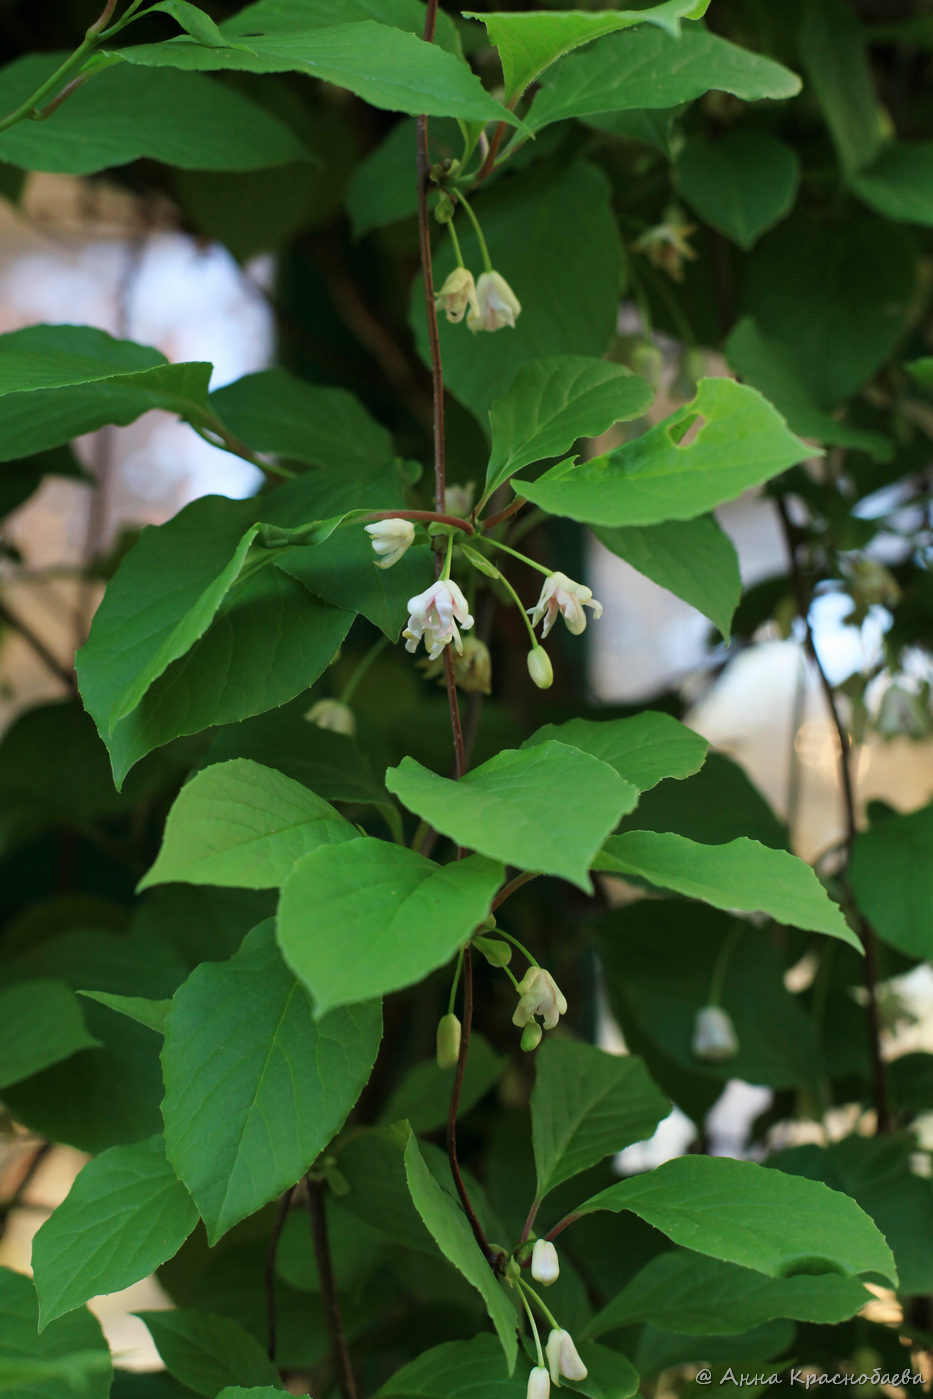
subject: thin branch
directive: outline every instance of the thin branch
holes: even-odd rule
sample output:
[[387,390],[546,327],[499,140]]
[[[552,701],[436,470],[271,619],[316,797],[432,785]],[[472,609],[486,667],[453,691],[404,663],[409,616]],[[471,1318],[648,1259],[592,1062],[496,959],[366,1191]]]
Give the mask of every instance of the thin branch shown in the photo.
[[365,518],[372,520],[386,519],[391,518],[451,525],[471,535],[475,533],[474,527],[470,521],[464,518],[432,511],[400,509],[396,510],[388,509],[370,512]]
[[5,1231],[9,1217],[15,1210],[26,1207],[24,1197],[27,1191],[52,1148],[52,1142],[44,1141],[35,1148],[33,1155],[12,1196],[7,1200],[0,1202],[0,1238]]
[[267,1251],[264,1276],[267,1314],[267,1333],[268,1339],[267,1352],[271,1361],[275,1361],[277,1346],[277,1317],[275,1291],[275,1274],[277,1253],[280,1240],[291,1204],[295,1188],[294,1185],[280,1197]]
[[[847,871],[857,831],[856,805],[850,765],[851,741],[837,704],[835,692],[819,657],[810,620],[812,597],[798,559],[799,533],[789,516],[785,500],[777,495],[775,501],[788,552],[791,582],[798,612],[804,624],[806,651],[815,669],[839,744],[838,768],[845,829],[846,882],[848,887]],[[873,929],[858,907],[849,890],[851,904],[855,910],[859,936],[863,947],[869,1030],[869,1049],[872,1068],[873,1097],[879,1133],[889,1131],[891,1124],[884,1064],[881,1053],[881,1024],[877,984],[877,941]]]
[[486,532],[509,519],[519,512],[528,503],[526,499],[519,496],[507,507],[481,522],[482,530]]
[[55,677],[68,688],[71,695],[76,697],[78,693],[77,682],[73,671],[64,666],[54,655],[41,638],[33,631],[29,625],[10,611],[6,604],[0,601],[0,621],[14,631],[27,643]]
[[460,1048],[448,1112],[446,1136],[447,1152],[455,1185],[473,1234],[486,1259],[492,1265],[494,1261],[492,1252],[473,1208],[464,1184],[458,1161],[456,1139],[456,1122],[469,1044],[472,1021],[473,1005],[472,949],[468,943],[464,951],[462,970],[463,990],[463,1010]]
[[494,912],[518,889],[530,881],[538,877],[538,872],[524,871],[516,876],[500,890],[492,902],[491,911]]
[[491,173],[507,127],[506,121],[500,121],[497,126],[488,148],[484,161],[477,174],[474,183],[476,184],[484,180]]
[[449,706],[454,749],[456,779],[462,778],[466,770],[466,757],[460,716],[458,699],[453,669],[453,659],[449,644],[443,651],[446,688]]
[[315,1180],[309,1175],[306,1179],[308,1208],[312,1238],[321,1291],[321,1297],[331,1348],[331,1358],[341,1399],[358,1399],[358,1392],[345,1335],[329,1243],[323,1181]]

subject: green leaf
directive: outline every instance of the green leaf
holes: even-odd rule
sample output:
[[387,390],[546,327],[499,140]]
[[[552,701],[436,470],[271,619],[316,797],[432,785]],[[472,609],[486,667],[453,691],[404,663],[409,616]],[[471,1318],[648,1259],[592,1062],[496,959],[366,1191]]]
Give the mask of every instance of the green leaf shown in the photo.
[[585,1333],[595,1337],[617,1328],[645,1322],[675,1332],[702,1335],[737,1334],[767,1321],[786,1317],[819,1324],[835,1324],[854,1315],[872,1296],[859,1281],[833,1274],[771,1278],[747,1268],[678,1249],[659,1254],[635,1275],[615,1298],[592,1319]]
[[863,31],[856,13],[842,0],[808,0],[799,30],[799,52],[812,90],[822,110],[845,172],[857,170],[869,163],[878,151],[884,127],[884,119],[876,97]]
[[650,386],[622,366],[582,356],[564,356],[531,360],[520,368],[507,391],[490,408],[492,445],[483,498],[487,497],[513,473],[534,462],[559,455],[570,449],[578,438],[597,436],[619,421],[637,418],[649,408],[653,395]]
[[[753,316],[762,336],[781,347],[818,407],[829,410],[858,390],[889,357],[909,324],[916,276],[916,247],[904,228],[852,208],[839,220],[809,211],[797,212],[756,247],[746,265],[742,311]],[[853,284],[861,289],[858,298],[851,295]]]
[[167,1156],[196,1203],[212,1244],[237,1223],[295,1183],[338,1131],[369,1076],[382,1033],[379,1005],[358,1005],[315,1020],[304,989],[281,962],[270,921],[249,934],[239,952],[226,963],[207,963],[196,969],[176,994],[166,1022],[162,1060],[166,1091],[163,1107]]
[[[415,1133],[434,1132],[446,1124],[455,1070],[440,1070],[434,1058],[416,1063],[396,1086],[381,1113],[380,1120],[386,1124],[406,1119]],[[483,1037],[474,1032],[471,1036],[461,1089],[458,1113],[460,1119],[493,1088],[501,1077],[508,1061],[503,1056],[497,1055]]]
[[712,515],[700,515],[691,520],[669,520],[660,524],[637,527],[594,528],[595,535],[604,546],[652,581],[681,598],[710,619],[728,643],[733,616],[742,592],[742,583],[736,551],[729,538]]
[[196,422],[204,420],[211,366],[205,363],[169,364],[161,352],[127,341],[116,340],[102,331],[87,327],[36,325],[0,336],[0,460],[6,461],[57,446],[108,424],[127,425],[151,409],[162,409]]
[[567,744],[547,740],[528,749],[505,749],[458,781],[439,777],[408,756],[386,774],[387,787],[412,811],[456,843],[515,867],[563,877],[586,891],[590,890],[589,865],[599,846],[624,813],[634,809],[638,791],[605,763]]
[[865,1138],[853,1135],[823,1148],[812,1145],[780,1151],[773,1160],[779,1170],[821,1181],[851,1197],[872,1218],[894,1252],[901,1296],[926,1295],[933,1289],[933,1258],[927,1245],[933,1226],[933,1180],[915,1172],[912,1154],[915,1146],[909,1134],[896,1138]]
[[773,849],[742,837],[722,845],[703,845],[673,833],[631,830],[609,839],[593,868],[643,878],[653,884],[711,904],[716,908],[764,912],[781,923],[837,938],[860,950],[861,944],[809,865],[786,851]]
[[80,1005],[72,991],[62,981],[46,980],[23,981],[0,990],[0,1022],[3,1026],[3,1035],[0,1041],[0,1087],[5,1087],[39,1072],[79,1051],[97,1045],[98,1041],[88,1032]]
[[[306,518],[323,518],[330,482],[313,474],[255,502],[203,498],[192,503],[165,525],[145,529],[111,581],[77,661],[82,696],[108,746],[117,782],[149,751],[175,737],[277,707],[310,685],[332,660],[349,627],[351,615],[316,601],[298,583],[271,567],[241,581],[200,640],[155,683],[136,708],[115,725],[111,717],[136,675],[144,670],[229,563],[236,546],[259,509],[270,523],[292,524],[288,507],[310,489]],[[227,675],[225,686],[217,686],[216,675]]]
[[279,1399],[282,1392],[278,1387],[268,1386],[244,1388],[240,1386],[228,1386],[222,1390],[216,1399]]
[[800,78],[781,64],[733,44],[695,24],[685,25],[679,39],[653,28],[643,27],[634,33],[609,37],[582,53],[570,56],[545,78],[528,117],[528,125],[535,131],[562,119],[619,111],[665,109],[692,101],[711,90],[725,91],[745,101],[790,98],[800,92]]
[[886,217],[901,222],[930,226],[933,220],[933,142],[904,143],[893,141],[885,145],[869,167],[849,176],[849,185],[864,203]]
[[[669,520],[693,519],[815,454],[815,450],[794,436],[774,408],[754,390],[728,379],[702,379],[695,398],[648,432],[603,456],[579,464],[569,460],[555,466],[534,482],[513,479],[514,490],[549,512],[586,523],[607,526],[653,525]],[[698,430],[688,438],[684,436],[695,423]]]
[[545,724],[522,745],[528,747],[552,740],[579,748],[614,768],[622,778],[644,793],[665,778],[682,779],[695,774],[703,764],[709,747],[709,742],[669,715],[646,710],[630,718],[600,721],[576,718],[559,725]]
[[620,830],[639,829],[678,833],[703,844],[716,845],[744,836],[778,849],[788,849],[788,832],[740,765],[723,754],[712,752],[700,770],[677,786],[662,785],[643,797],[636,812],[621,821]]
[[518,1352],[516,1334],[517,1318],[515,1310],[493,1273],[474,1238],[461,1205],[434,1180],[419,1149],[417,1139],[412,1135],[405,1150],[405,1170],[411,1197],[421,1217],[443,1254],[481,1295],[494,1326],[506,1358],[509,1374],[514,1373]]
[[156,4],[150,6],[146,13],[161,12],[169,15],[176,20],[182,28],[201,44],[217,47],[225,47],[227,42],[223,34],[213,20],[201,9],[187,0],[159,0]]
[[377,568],[370,537],[360,523],[336,531],[327,539],[309,547],[291,547],[278,563],[281,569],[299,581],[311,593],[336,607],[349,609],[366,617],[392,641],[396,642],[408,616],[407,600],[427,589],[434,579],[434,556],[420,539],[389,569]]
[[494,1337],[481,1333],[469,1340],[448,1342],[426,1351],[397,1371],[379,1390],[377,1399],[400,1396],[404,1399],[522,1399],[526,1391],[526,1376],[508,1372],[503,1362],[502,1349]]
[[311,852],[298,861],[283,887],[278,908],[278,938],[285,960],[312,994],[317,1014],[409,986],[448,961],[488,914],[490,903],[503,878],[502,864],[478,855],[440,867],[408,848],[373,838],[365,838]]
[[237,36],[234,47],[220,49],[181,38],[158,44],[135,45],[109,54],[135,66],[172,67],[189,72],[227,70],[257,73],[297,72],[345,88],[373,106],[393,111],[480,121],[501,120],[513,125],[523,125],[515,115],[485,92],[481,82],[462,59],[407,32],[369,19],[322,28]]
[[244,1382],[246,1386],[267,1386],[275,1395],[283,1392],[276,1369],[257,1340],[238,1323],[224,1316],[210,1315],[204,1311],[178,1310],[135,1312],[146,1325],[169,1372],[189,1389],[213,1399],[224,1386]]
[[[439,330],[445,385],[485,425],[490,407],[529,359],[554,356],[603,356],[612,341],[622,274],[622,252],[606,176],[589,165],[577,161],[546,174],[538,167],[483,196],[476,206],[495,267],[507,280],[524,307],[514,328],[474,335],[442,320]],[[410,323],[422,360],[430,362],[422,283],[416,278],[410,302]],[[457,225],[467,266],[481,267],[481,257],[473,229]],[[440,285],[456,263],[447,239],[434,261],[435,284]],[[580,256],[579,210],[586,210],[586,258]]]
[[[425,7],[421,0],[256,0],[223,23],[222,32],[229,36],[281,33],[327,28],[357,20],[372,20],[420,35],[424,31]],[[438,13],[436,41],[457,54],[460,50],[458,32],[451,17],[442,10]]]
[[0,1314],[4,1318],[0,1333],[0,1389],[19,1399],[107,1399],[111,1390],[112,1370],[110,1352],[96,1318],[85,1309],[52,1323],[40,1334],[38,1330],[38,1302],[31,1278],[0,1267]]
[[101,991],[79,990],[78,994],[86,997],[129,1017],[133,1021],[159,1034],[164,1032],[165,1018],[171,1005],[171,999],[161,1000],[135,996],[125,996]]
[[395,452],[389,432],[375,421],[355,396],[343,389],[307,383],[279,367],[245,376],[211,394],[210,406],[235,436],[258,452],[343,473],[372,472],[374,467],[391,461]]
[[853,848],[850,875],[852,890],[858,906],[878,935],[889,945],[911,957],[930,959],[933,954],[933,808],[933,803],[909,814],[886,814],[857,836]]
[[159,856],[138,886],[140,890],[160,883],[181,882],[255,888],[276,888],[284,882],[298,859],[312,849],[357,838],[359,832],[328,803],[286,775],[246,759],[236,759],[201,770],[183,788],[169,812]]
[[[118,64],[101,71],[69,97],[63,108],[41,123],[24,121],[0,134],[0,160],[28,169],[87,176],[146,157],[190,171],[249,171],[309,159],[305,146],[288,126],[236,88],[200,74],[153,69],[149,71]],[[59,65],[65,54],[28,54],[0,70],[0,110],[10,111],[28,99]]]
[[[707,1084],[736,1078],[777,1089],[816,1088],[823,1066],[811,1018],[800,997],[789,992],[784,983],[785,962],[775,943],[747,923],[698,903],[654,898],[607,913],[595,926],[611,1006],[633,1051],[644,1056],[659,1084],[676,1100],[675,1072]],[[718,1003],[732,1020],[739,1046],[734,1058],[719,1062],[700,1059],[693,1052],[693,1037],[697,1014],[708,1004],[714,968],[721,970]]]
[[60,447],[30,455],[15,461],[4,463],[0,476],[0,519],[4,518],[35,493],[46,476],[55,476],[82,480],[86,479],[83,469],[72,451],[67,446]]
[[556,1186],[633,1143],[647,1140],[670,1111],[670,1104],[654,1085],[643,1062],[635,1057],[610,1054],[582,1042],[548,1039],[536,1054],[536,1077],[531,1099],[533,1147],[537,1174],[536,1199],[540,1201]]
[[867,452],[879,461],[891,460],[894,450],[891,441],[880,434],[851,427],[819,406],[800,374],[792,354],[779,341],[766,338],[759,330],[753,318],[744,316],[734,327],[726,342],[726,353],[729,364],[742,379],[763,394],[785,418],[794,432],[823,444],[847,447]]
[[686,142],[676,160],[676,180],[681,195],[702,219],[746,250],[753,246],[762,233],[786,216],[795,203],[800,176],[800,163],[794,149],[773,137],[749,131],[729,133],[715,142],[693,139]]
[[37,1233],[33,1245],[32,1262],[43,1327],[97,1295],[119,1291],[153,1272],[164,1261],[175,1254],[198,1222],[196,1208],[166,1160],[162,1139],[157,1136],[133,1145],[114,1147],[91,1160],[79,1174],[68,1195]]
[[656,25],[675,38],[680,36],[680,19],[695,17],[703,13],[708,3],[699,3],[695,0],[668,0],[652,8],[635,11],[615,11],[600,14],[577,11],[547,11],[532,13],[487,13],[463,12],[466,18],[478,19],[485,25],[490,43],[498,48],[503,70],[507,101],[514,102],[545,68],[572,50],[599,37],[643,23]]
[[883,1235],[853,1200],[828,1187],[749,1162],[723,1158],[692,1156],[670,1160],[652,1171],[623,1180],[592,1197],[574,1213],[583,1215],[604,1209],[615,1211],[630,1210],[681,1246],[776,1278],[831,1273],[851,1277],[867,1274],[880,1275],[896,1285],[897,1275],[893,1257]]

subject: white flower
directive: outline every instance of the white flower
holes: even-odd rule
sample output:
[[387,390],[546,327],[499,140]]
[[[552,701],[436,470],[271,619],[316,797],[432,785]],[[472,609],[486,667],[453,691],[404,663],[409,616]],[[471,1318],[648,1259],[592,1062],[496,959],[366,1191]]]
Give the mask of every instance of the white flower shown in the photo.
[[505,279],[496,271],[482,273],[475,288],[479,304],[470,308],[467,318],[468,328],[474,333],[478,330],[495,331],[504,326],[514,327],[516,319],[521,311],[521,305]]
[[538,689],[549,689],[553,682],[553,669],[549,658],[545,650],[541,646],[536,646],[527,654],[527,665],[530,677]]
[[553,1243],[543,1238],[538,1238],[535,1243],[532,1254],[531,1267],[532,1278],[546,1286],[556,1281],[559,1275],[559,1260],[556,1248]]
[[463,518],[469,516],[475,501],[475,482],[471,480],[463,485],[455,484],[446,486],[444,510],[449,514]]
[[550,1377],[556,1386],[560,1386],[560,1377],[576,1381],[585,1379],[588,1373],[587,1369],[579,1355],[570,1334],[565,1330],[555,1328],[551,1332],[545,1347],[550,1371]]
[[731,1019],[727,1013],[719,1007],[706,1006],[697,1013],[692,1042],[692,1052],[695,1057],[712,1062],[721,1062],[735,1057],[739,1051],[739,1042]]
[[470,316],[479,315],[479,305],[473,275],[464,267],[457,267],[449,274],[440,290],[435,296],[435,303],[438,308],[443,310],[449,323],[459,323],[469,307]]
[[402,557],[414,540],[415,530],[412,521],[399,518],[387,518],[365,525],[365,530],[370,535],[374,551],[383,557],[375,561],[378,567],[385,569],[390,567]]
[[542,1017],[545,1029],[554,1029],[561,1015],[567,1012],[567,1002],[550,973],[540,966],[533,966],[527,971],[522,981],[518,984],[519,1002],[513,1016],[513,1024],[520,1027],[526,1026],[537,1016]]
[[559,613],[563,616],[568,630],[576,636],[584,631],[587,622],[582,606],[588,606],[593,610],[594,619],[599,619],[603,611],[602,605],[593,598],[592,590],[559,572],[553,572],[546,578],[538,601],[533,609],[528,609],[534,627],[543,620],[542,638],[546,638],[554,624]]
[[535,1365],[529,1375],[526,1394],[526,1399],[549,1399],[550,1391],[550,1378],[547,1369]]
[[311,706],[304,716],[307,721],[322,729],[353,737],[356,732],[356,721],[352,710],[342,701],[335,699],[321,699]]
[[463,647],[456,623],[465,629],[473,626],[474,619],[469,613],[466,599],[456,583],[449,579],[437,581],[421,594],[409,599],[407,606],[410,614],[407,627],[403,634],[406,639],[406,650],[413,654],[423,636],[430,660],[435,660],[452,641],[457,652],[462,654]]

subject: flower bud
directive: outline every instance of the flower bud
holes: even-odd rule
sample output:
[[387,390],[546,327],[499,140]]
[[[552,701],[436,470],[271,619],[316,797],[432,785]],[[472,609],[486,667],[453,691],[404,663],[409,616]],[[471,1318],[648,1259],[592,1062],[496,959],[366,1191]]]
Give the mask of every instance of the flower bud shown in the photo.
[[526,1399],[549,1399],[550,1393],[550,1377],[547,1369],[535,1365],[529,1375],[526,1394]]
[[697,1013],[692,1042],[692,1053],[696,1058],[716,1063],[726,1061],[736,1056],[739,1051],[739,1042],[731,1018],[722,1008],[715,1006],[706,1006]]
[[531,1269],[532,1278],[546,1286],[550,1285],[558,1279],[559,1273],[559,1260],[556,1248],[553,1243],[543,1238],[538,1238],[535,1243],[532,1254]]
[[543,690],[550,688],[553,682],[553,669],[549,658],[545,650],[540,646],[536,646],[527,654],[527,663],[529,675],[536,687]]
[[437,1029],[436,1042],[436,1059],[438,1067],[443,1070],[451,1069],[457,1064],[461,1046],[461,1024],[457,1016],[453,1013],[449,1013],[440,1019]]
[[356,721],[352,710],[340,700],[327,698],[316,701],[303,716],[309,722],[322,729],[345,735],[352,738],[356,732]]
[[509,965],[512,957],[512,949],[510,945],[498,939],[479,936],[473,938],[473,945],[483,956],[489,965],[501,968]]
[[523,1052],[533,1052],[538,1046],[542,1038],[543,1032],[542,1026],[535,1021],[531,1021],[523,1028],[520,1045]]
[[920,695],[895,684],[889,687],[882,698],[876,724],[877,731],[885,737],[906,736],[917,739],[925,736],[929,732],[931,720],[928,706]]
[[446,513],[463,518],[468,517],[473,507],[475,500],[475,482],[471,480],[464,484],[454,484],[446,486],[444,509]]
[[415,529],[412,521],[399,518],[387,518],[367,524],[364,528],[370,536],[375,554],[382,556],[376,560],[377,567],[384,569],[389,568],[401,558],[413,542],[415,534]]
[[571,1336],[566,1330],[556,1328],[551,1331],[545,1348],[552,1382],[559,1386],[561,1377],[576,1381],[587,1378],[588,1371],[577,1351]]

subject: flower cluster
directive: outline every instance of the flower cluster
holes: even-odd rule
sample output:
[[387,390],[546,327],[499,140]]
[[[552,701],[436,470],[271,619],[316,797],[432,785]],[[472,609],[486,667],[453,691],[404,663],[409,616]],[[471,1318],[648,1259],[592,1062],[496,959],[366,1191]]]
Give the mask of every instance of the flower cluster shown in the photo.
[[435,297],[435,305],[444,312],[449,323],[459,323],[466,313],[467,327],[474,333],[480,330],[492,332],[506,326],[514,328],[516,320],[521,311],[521,305],[505,278],[495,271],[483,272],[476,283],[469,269],[458,265],[448,276]]

